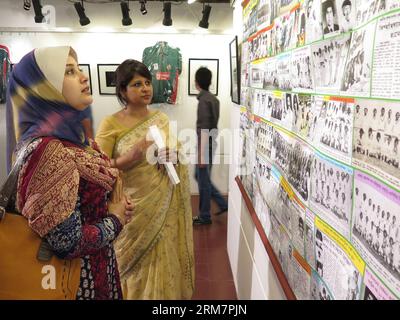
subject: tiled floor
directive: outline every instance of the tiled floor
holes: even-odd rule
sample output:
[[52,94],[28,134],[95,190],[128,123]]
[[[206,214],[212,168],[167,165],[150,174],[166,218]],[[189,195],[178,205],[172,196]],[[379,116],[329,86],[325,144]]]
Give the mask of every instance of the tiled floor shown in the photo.
[[[192,300],[236,300],[237,298],[227,251],[227,212],[219,216],[212,216],[212,225],[200,225],[193,226],[193,230],[195,254],[195,265],[196,275],[195,290]],[[198,197],[193,195],[192,200],[193,215],[197,215],[198,209]],[[219,211],[213,203],[212,212]]]

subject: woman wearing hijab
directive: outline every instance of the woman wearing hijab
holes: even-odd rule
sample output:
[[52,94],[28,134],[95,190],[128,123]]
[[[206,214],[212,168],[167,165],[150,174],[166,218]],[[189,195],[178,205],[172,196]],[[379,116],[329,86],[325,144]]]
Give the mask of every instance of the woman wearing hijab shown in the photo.
[[8,160],[15,145],[16,153],[22,152],[21,145],[29,141],[28,147],[24,151],[24,163],[19,173],[15,208],[26,218],[33,231],[46,241],[56,256],[63,259],[81,259],[80,283],[77,292],[76,299],[123,299],[117,264],[113,247],[113,242],[130,218],[133,208],[129,200],[124,199],[116,203],[109,202],[107,197],[112,189],[118,175],[118,170],[111,168],[109,158],[101,152],[95,143],[86,139],[81,123],[83,111],[92,103],[87,77],[79,70],[77,55],[70,46],[36,49],[24,56],[16,66],[12,73],[7,94]]

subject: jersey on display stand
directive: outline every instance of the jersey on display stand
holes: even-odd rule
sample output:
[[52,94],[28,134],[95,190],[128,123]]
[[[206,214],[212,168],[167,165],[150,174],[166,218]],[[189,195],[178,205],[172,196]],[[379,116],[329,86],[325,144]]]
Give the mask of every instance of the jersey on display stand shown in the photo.
[[145,48],[143,52],[142,62],[148,67],[152,75],[153,93],[153,98],[152,103],[162,103],[175,104],[176,102],[178,86],[178,78],[182,70],[182,59],[180,49],[170,47],[167,42],[159,41],[154,46]]

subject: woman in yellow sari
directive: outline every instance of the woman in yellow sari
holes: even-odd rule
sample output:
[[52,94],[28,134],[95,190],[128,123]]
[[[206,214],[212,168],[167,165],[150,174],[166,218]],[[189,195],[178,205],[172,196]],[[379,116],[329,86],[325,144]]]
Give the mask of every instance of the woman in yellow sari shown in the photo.
[[[158,165],[153,165],[147,161],[145,155],[148,144],[145,139],[150,126],[156,125],[167,138],[168,143],[169,118],[160,111],[150,111],[147,106],[151,102],[153,91],[150,72],[145,65],[138,61],[129,59],[123,62],[116,70],[116,91],[118,99],[124,107],[121,111],[105,118],[100,125],[95,139],[101,148],[112,160],[112,166],[123,170],[124,191],[130,196],[136,205],[134,216],[114,244],[116,252],[124,295],[128,299],[191,299],[194,287],[194,265],[192,223],[189,180],[187,167],[181,163],[177,163],[175,167],[181,182],[174,186],[171,182],[165,169]],[[160,155],[165,159],[170,151],[160,150]],[[170,145],[168,150],[174,150]]]

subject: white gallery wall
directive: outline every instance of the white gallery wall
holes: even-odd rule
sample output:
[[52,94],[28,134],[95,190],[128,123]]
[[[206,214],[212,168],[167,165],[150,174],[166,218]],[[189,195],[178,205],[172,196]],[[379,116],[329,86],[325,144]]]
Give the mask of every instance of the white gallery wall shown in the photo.
[[[71,45],[77,51],[80,63],[90,64],[94,101],[93,107],[94,129],[96,130],[100,122],[104,117],[121,109],[115,96],[99,95],[97,64],[118,64],[129,58],[141,60],[143,50],[159,41],[166,41],[170,46],[180,48],[182,56],[182,72],[179,78],[177,105],[166,104],[151,106],[164,112],[177,124],[178,134],[185,129],[195,129],[197,102],[196,96],[188,96],[188,58],[206,58],[219,59],[219,79],[218,97],[221,103],[219,129],[229,128],[229,117],[231,109],[230,86],[229,43],[233,38],[232,27],[232,8],[227,4],[213,4],[209,22],[210,26],[208,31],[197,27],[201,14],[202,5],[196,4],[190,6],[185,3],[172,6],[173,27],[162,27],[162,2],[147,3],[148,15],[142,16],[139,12],[138,2],[131,2],[131,16],[134,24],[129,27],[122,27],[119,3],[107,4],[85,4],[86,13],[92,21],[89,26],[81,27],[78,22],[78,17],[71,2],[58,0],[54,1],[42,1],[45,10],[50,3],[51,15],[49,24],[34,24],[33,9],[26,11],[22,9],[22,1],[5,0],[1,2],[0,21],[0,44],[6,45],[10,49],[11,63],[17,63],[22,56],[34,48],[44,46]],[[0,105],[0,182],[5,180],[5,126],[4,105]],[[228,189],[228,164],[221,164],[213,168],[213,181],[225,194]],[[219,151],[221,162],[228,163],[230,158],[229,149],[229,139],[225,139]],[[194,194],[198,192],[196,182],[191,178],[191,190]],[[194,157],[195,141],[190,146],[190,156]],[[193,166],[189,166],[193,177]]]

